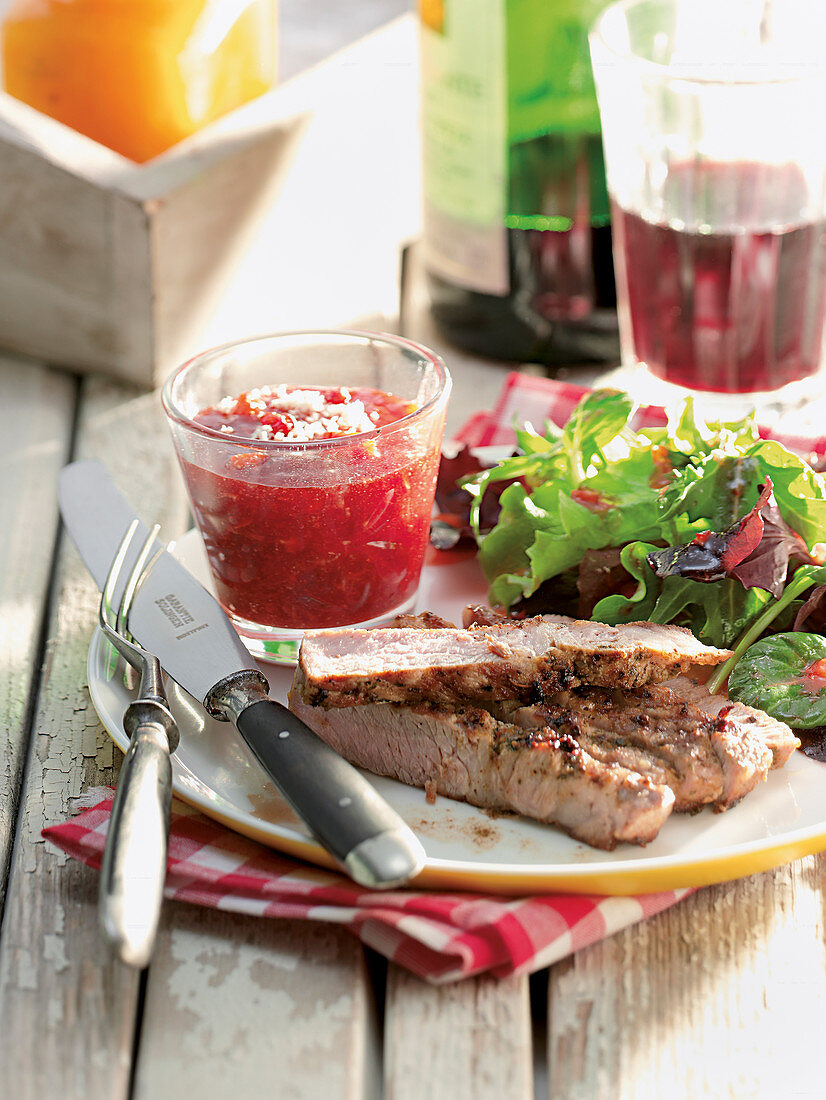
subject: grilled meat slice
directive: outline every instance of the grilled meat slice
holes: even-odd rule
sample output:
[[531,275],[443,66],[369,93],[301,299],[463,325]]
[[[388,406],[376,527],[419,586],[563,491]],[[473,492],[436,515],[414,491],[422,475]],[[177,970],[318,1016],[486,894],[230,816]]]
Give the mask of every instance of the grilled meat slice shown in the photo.
[[462,612],[462,624],[465,629],[473,629],[490,626],[512,621],[504,612],[498,611],[486,605],[467,605]]
[[394,628],[306,633],[298,661],[307,681],[308,700],[330,707],[384,701],[449,703],[459,698],[476,701],[515,699],[536,703],[545,693],[581,683],[629,688],[663,680],[695,664],[719,664],[729,656],[729,652],[700,644],[687,629],[648,623],[634,623],[616,627],[581,621],[549,621],[541,617],[468,630]]
[[594,688],[581,688],[553,694],[543,706],[516,709],[511,719],[521,725],[554,725],[558,722],[577,727],[574,735],[581,746],[593,756],[607,763],[617,762],[651,777],[654,781],[667,783],[676,795],[675,811],[693,811],[709,803],[718,811],[727,809],[765,779],[772,764],[772,752],[755,725],[705,710],[671,688],[677,680],[625,692]]
[[484,708],[457,704],[447,710],[429,703],[406,706],[393,703],[375,703],[343,709],[326,709],[312,704],[314,693],[299,667],[289,698],[290,706],[319,736],[355,765],[418,787],[435,788],[437,793],[492,810],[513,811],[562,828],[572,836],[600,849],[612,850],[619,842],[646,844],[655,837],[674,806],[674,796],[669,787],[617,764],[606,764],[590,756],[563,727],[528,730],[498,721]]
[[[612,697],[613,692],[603,689],[583,689],[555,694],[547,705],[519,708],[512,716],[514,723],[528,727],[556,726],[559,722],[575,728],[574,736],[589,754],[608,764],[616,763],[650,777],[655,782],[669,786],[675,793],[675,812],[690,811],[717,800],[722,792],[722,769],[707,739],[693,737],[696,723],[687,723],[688,729],[679,729],[679,722],[669,721],[667,733],[661,730],[659,723],[645,726],[648,717],[644,703],[632,698],[627,706]],[[682,748],[677,744],[682,739]]]
[[670,679],[663,685],[676,695],[714,717],[723,718],[738,729],[760,738],[769,748],[772,754],[771,768],[776,769],[784,766],[800,742],[788,725],[771,717],[763,711],[738,702],[732,702],[724,696],[710,694],[705,685],[685,676]]

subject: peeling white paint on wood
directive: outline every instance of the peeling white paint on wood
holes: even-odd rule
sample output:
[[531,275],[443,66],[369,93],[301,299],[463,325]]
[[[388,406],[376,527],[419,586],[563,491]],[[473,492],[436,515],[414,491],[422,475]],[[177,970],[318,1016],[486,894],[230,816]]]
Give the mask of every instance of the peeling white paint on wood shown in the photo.
[[55,478],[68,453],[76,390],[72,380],[32,363],[22,375],[18,363],[2,358],[0,362],[0,409],[4,418],[0,439],[0,630],[0,725],[5,733],[0,739],[0,869],[7,865],[16,815],[27,734],[26,721],[31,692],[38,682],[37,651],[43,614],[51,576],[52,557],[58,520]]
[[[113,746],[89,703],[86,685],[86,655],[100,597],[77,554],[63,537],[54,582],[55,595],[35,714],[0,945],[0,1057],[4,1085],[15,1097],[36,1100],[51,1096],[118,1097],[126,1094],[136,1005],[137,975],[108,958],[97,929],[97,874],[47,848],[40,829],[68,817],[71,801],[89,787],[115,781]],[[156,397],[133,400],[135,391],[116,384],[89,380],[82,389],[78,455],[104,459],[124,487],[137,482],[159,513],[181,530],[185,513],[183,492],[169,476],[171,458],[163,446],[162,425]],[[38,495],[19,505],[31,533],[38,518]],[[54,495],[54,477],[62,460],[58,459],[48,481],[48,491]],[[69,432],[72,408],[64,410],[64,431]],[[53,381],[56,394],[65,382]]]
[[135,1100],[192,1091],[202,1100],[217,1100],[232,1095],[252,1098],[276,1096],[281,1100],[317,1100],[322,1097],[361,1098],[372,1094],[370,1064],[375,1064],[376,1024],[361,945],[347,932],[334,926],[246,917],[170,903],[151,967],[137,1069]]
[[509,1100],[528,1100],[533,1097],[533,1075],[530,1009],[527,978],[498,979],[483,977],[439,987],[430,986],[395,965],[389,968],[385,1038],[385,1095],[388,1100],[420,1100],[423,1096],[437,1100],[478,1100],[482,1097],[500,1097]]

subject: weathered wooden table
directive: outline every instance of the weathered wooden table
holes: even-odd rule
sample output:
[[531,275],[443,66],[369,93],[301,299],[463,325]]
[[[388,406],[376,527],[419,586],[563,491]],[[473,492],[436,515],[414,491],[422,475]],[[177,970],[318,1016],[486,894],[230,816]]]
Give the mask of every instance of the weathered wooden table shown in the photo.
[[[773,872],[699,891],[674,908],[528,979],[479,979],[434,989],[369,953],[344,930],[313,924],[252,919],[168,903],[153,964],[141,975],[113,962],[99,939],[96,920],[97,873],[59,856],[40,839],[41,827],[64,819],[85,789],[116,780],[120,756],[96,717],[86,689],[86,658],[99,596],[59,525],[54,481],[61,466],[74,457],[103,459],[146,519],[159,521],[170,538],[187,525],[186,504],[157,398],[95,376],[80,378],[5,356],[0,359],[0,505],[0,643],[2,647],[0,763],[0,1097],[36,1100],[263,1097],[298,1098],[374,1097],[491,1100],[502,1097],[639,1098],[825,1096],[826,1092],[817,1032],[826,1015],[826,952],[824,948],[824,856],[812,857]],[[404,329],[445,352],[456,380],[448,430],[456,428],[470,411],[490,404],[502,381],[503,365],[475,361],[441,345],[428,323],[415,273],[405,291]],[[384,268],[378,285],[372,247],[360,308],[386,314],[377,324],[395,326]],[[314,304],[314,320],[342,323],[341,302],[331,293]],[[272,307],[273,328],[286,327],[288,303]],[[350,269],[346,309],[355,301]],[[227,309],[244,297],[240,284]]]

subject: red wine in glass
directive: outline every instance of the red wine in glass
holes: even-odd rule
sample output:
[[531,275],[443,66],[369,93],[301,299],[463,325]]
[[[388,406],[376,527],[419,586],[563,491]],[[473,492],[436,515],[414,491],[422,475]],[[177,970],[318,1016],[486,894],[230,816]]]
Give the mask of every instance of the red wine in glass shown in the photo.
[[615,201],[612,215],[622,326],[631,333],[636,360],[667,382],[696,390],[726,394],[773,391],[814,374],[820,368],[826,298],[826,223],[820,208],[816,217],[807,212],[807,191],[802,172],[794,165],[702,162],[672,166],[659,197],[651,203],[657,214],[625,209]]

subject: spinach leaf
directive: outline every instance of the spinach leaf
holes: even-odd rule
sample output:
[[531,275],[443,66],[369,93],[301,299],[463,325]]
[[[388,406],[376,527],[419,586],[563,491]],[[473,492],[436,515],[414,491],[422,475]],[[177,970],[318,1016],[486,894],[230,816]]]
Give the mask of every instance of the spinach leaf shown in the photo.
[[799,728],[812,728],[826,724],[826,638],[820,635],[797,632],[773,635],[752,645],[735,667],[729,678],[729,698],[763,710],[773,717]]

